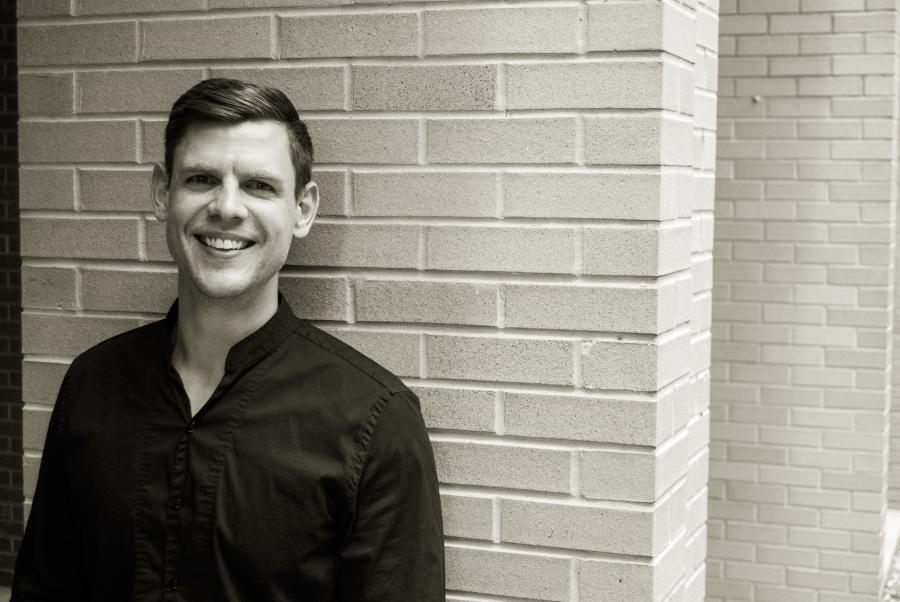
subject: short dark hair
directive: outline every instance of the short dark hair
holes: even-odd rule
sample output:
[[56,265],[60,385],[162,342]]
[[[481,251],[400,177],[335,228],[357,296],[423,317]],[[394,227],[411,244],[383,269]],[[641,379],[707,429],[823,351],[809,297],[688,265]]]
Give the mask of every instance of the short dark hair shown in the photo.
[[296,108],[281,90],[233,79],[214,78],[202,81],[188,90],[178,98],[171,109],[165,131],[165,168],[171,182],[175,150],[190,126],[198,122],[234,124],[254,120],[272,120],[282,123],[286,126],[290,145],[291,157],[296,176],[295,191],[297,195],[311,179],[311,170],[313,158],[313,147],[306,125],[300,119]]

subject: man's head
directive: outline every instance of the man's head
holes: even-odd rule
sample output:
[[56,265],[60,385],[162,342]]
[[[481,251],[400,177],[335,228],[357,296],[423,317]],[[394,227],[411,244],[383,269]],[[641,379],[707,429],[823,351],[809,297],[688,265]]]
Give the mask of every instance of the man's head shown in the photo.
[[292,160],[296,174],[295,189],[297,195],[310,182],[313,157],[312,143],[305,124],[301,121],[295,107],[281,90],[262,86],[237,80],[216,78],[202,81],[181,95],[172,107],[165,131],[165,169],[170,179],[173,171],[175,151],[191,125],[201,123],[235,124],[246,121],[274,121],[282,123],[287,130]]

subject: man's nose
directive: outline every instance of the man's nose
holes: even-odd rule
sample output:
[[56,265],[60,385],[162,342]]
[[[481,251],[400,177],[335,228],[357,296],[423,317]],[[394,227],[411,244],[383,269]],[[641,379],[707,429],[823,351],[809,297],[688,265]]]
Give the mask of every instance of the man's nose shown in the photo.
[[239,220],[245,219],[247,211],[242,198],[242,192],[238,184],[229,182],[223,182],[216,191],[214,196],[209,205],[209,212],[211,216],[218,216],[222,221]]

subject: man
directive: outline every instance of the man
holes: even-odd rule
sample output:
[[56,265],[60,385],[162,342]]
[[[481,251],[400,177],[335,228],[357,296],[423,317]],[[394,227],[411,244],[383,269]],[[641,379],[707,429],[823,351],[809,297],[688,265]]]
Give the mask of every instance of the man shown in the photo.
[[14,574],[13,601],[49,600],[118,602],[126,600],[249,601],[444,601],[443,548],[439,499],[432,454],[415,397],[396,377],[355,350],[296,317],[278,291],[278,273],[286,260],[292,239],[307,235],[317,211],[318,190],[310,178],[312,143],[293,106],[280,91],[233,80],[213,79],[196,85],[175,102],[165,131],[165,166],[156,166],[153,176],[154,212],[166,225],[167,244],[178,267],[178,299],[164,320],[114,337],[76,357],[64,379],[50,422],[35,497]]

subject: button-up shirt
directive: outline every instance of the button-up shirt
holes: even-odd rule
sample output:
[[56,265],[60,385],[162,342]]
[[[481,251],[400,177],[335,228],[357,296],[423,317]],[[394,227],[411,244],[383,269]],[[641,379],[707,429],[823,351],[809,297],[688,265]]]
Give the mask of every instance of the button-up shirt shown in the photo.
[[51,417],[34,500],[16,566],[12,600],[121,601],[354,601],[429,602],[444,599],[443,543],[439,497],[432,452],[415,396],[394,375],[342,342],[296,317],[282,298],[277,312],[264,326],[235,345],[228,354],[223,379],[202,409],[194,417],[180,377],[171,362],[177,303],[163,320],[109,339],[76,358],[66,374]]

